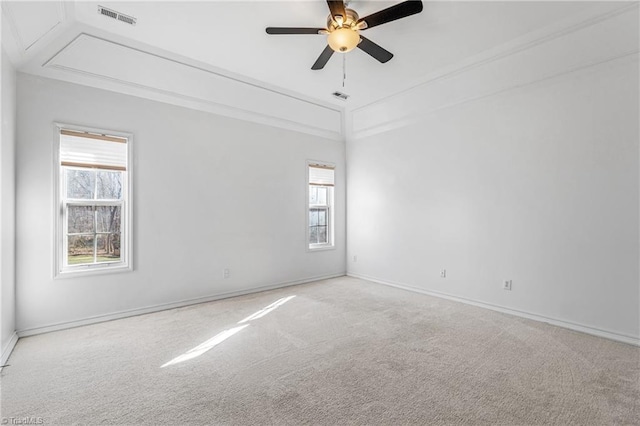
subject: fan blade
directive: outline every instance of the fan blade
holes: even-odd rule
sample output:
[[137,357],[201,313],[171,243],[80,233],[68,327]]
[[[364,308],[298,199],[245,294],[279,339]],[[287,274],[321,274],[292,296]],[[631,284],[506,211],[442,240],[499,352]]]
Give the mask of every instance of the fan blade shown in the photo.
[[392,57],[393,59],[393,54],[383,48],[377,44],[362,36],[360,36],[361,40],[357,47],[359,48],[377,60],[382,63],[387,63]]
[[326,31],[325,28],[308,28],[286,27],[267,27],[266,30],[267,33],[273,35],[299,34],[320,34],[320,31]]
[[328,0],[327,1],[327,3],[330,10],[331,14],[335,21],[335,16],[339,15],[343,17],[343,19],[346,19],[346,13],[343,0],[334,1]]
[[358,20],[358,23],[365,22],[366,26],[364,29],[370,28],[389,22],[419,13],[423,10],[423,5],[421,1],[408,0],[372,14]]
[[334,51],[333,50],[328,44],[316,61],[313,65],[311,69],[314,70],[318,70],[323,68],[331,57]]

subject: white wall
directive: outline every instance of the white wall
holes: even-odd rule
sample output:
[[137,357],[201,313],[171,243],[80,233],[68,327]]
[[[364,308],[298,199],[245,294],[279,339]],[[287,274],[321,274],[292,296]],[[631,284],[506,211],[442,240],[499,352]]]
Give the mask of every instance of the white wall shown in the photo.
[[[373,135],[348,140],[348,273],[434,293],[439,293],[548,318],[631,341],[640,337],[639,291],[639,208],[638,53],[476,99],[422,113],[408,125]],[[513,279],[513,291],[501,290],[503,279]],[[406,110],[423,111],[419,102],[405,105]],[[440,278],[440,269],[447,269],[447,278]]]
[[[25,334],[45,330],[47,326],[148,307],[343,274],[345,270],[345,229],[344,144],[315,136],[242,121],[125,95],[18,73],[17,228],[17,329]],[[134,133],[134,272],[90,277],[53,280],[53,121],[130,132]],[[336,163],[336,250],[309,253],[306,249],[305,162],[309,159]],[[223,279],[223,268],[230,268],[230,279]]]
[[4,363],[15,341],[15,199],[15,156],[16,136],[15,132],[16,122],[16,91],[15,87],[16,73],[3,48],[2,50],[1,65],[1,112],[2,128],[0,138],[0,287],[0,347],[1,357],[0,362]]

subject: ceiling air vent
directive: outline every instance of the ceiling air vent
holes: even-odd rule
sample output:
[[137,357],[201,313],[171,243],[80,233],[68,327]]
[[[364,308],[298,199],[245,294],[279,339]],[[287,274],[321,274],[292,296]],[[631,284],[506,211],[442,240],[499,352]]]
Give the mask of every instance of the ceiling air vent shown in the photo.
[[118,12],[104,7],[102,6],[98,6],[98,13],[101,15],[124,22],[131,25],[136,25],[136,18]]
[[332,93],[333,96],[341,100],[346,101],[349,97],[350,96],[346,94],[338,91],[336,91]]

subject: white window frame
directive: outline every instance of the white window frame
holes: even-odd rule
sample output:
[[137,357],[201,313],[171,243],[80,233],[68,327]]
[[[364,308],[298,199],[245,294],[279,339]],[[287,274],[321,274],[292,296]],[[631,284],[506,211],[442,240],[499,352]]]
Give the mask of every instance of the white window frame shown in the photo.
[[[67,278],[129,271],[133,271],[133,230],[132,221],[133,190],[132,186],[133,166],[132,155],[133,137],[132,133],[59,123],[54,123],[54,175],[52,180],[54,187],[54,210],[55,214],[54,223],[55,228],[54,237],[54,278]],[[127,163],[123,183],[123,198],[116,203],[106,200],[79,200],[67,201],[64,193],[66,186],[64,169],[83,169],[67,166],[60,166],[60,130],[67,130],[115,136],[127,139]],[[110,206],[118,203],[121,207],[121,216],[120,261],[114,262],[105,262],[67,266],[67,247],[68,243],[67,232],[67,219],[66,214],[68,206]]]
[[[335,164],[321,161],[306,160],[306,187],[305,210],[306,222],[305,241],[308,253],[318,251],[335,249],[334,217],[335,191]],[[311,205],[309,201],[310,198],[309,169],[313,165],[318,166],[330,167],[334,169],[334,187],[326,187],[330,190],[327,192],[327,205]],[[311,208],[319,208],[328,208],[327,221],[328,228],[327,232],[328,238],[328,243],[316,243],[314,244],[310,242],[310,233],[309,212]]]

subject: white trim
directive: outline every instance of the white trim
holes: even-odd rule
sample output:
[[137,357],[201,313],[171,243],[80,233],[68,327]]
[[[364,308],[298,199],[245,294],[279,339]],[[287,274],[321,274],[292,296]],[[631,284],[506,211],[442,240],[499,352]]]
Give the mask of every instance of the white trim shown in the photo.
[[521,84],[509,85],[487,93],[471,96],[432,108],[419,111],[414,111],[399,118],[394,118],[390,120],[376,123],[375,125],[357,130],[353,130],[353,121],[352,124],[349,140],[356,140],[369,137],[396,129],[406,127],[421,121],[429,114],[468,103],[488,98],[522,88],[534,86],[550,80],[574,74],[613,62],[630,58],[637,57],[639,53],[637,49],[596,61],[574,68],[535,79]]
[[[335,174],[336,164],[331,162],[312,160],[306,160],[305,181],[305,239],[304,239],[307,252],[314,252],[332,250],[336,249],[334,228],[335,210]],[[329,216],[328,220],[329,226],[328,230],[329,234],[329,242],[325,244],[317,244],[314,246],[311,245],[309,239],[309,210],[310,206],[309,201],[309,179],[309,168],[313,166],[323,166],[333,168],[334,172],[334,185],[329,192],[331,200],[328,200],[329,212]]]
[[[71,2],[65,1],[56,1],[55,5],[57,21],[54,25],[43,33],[34,41],[30,45],[26,46],[20,30],[15,22],[14,13],[11,9],[11,2],[1,1],[2,15],[3,25],[7,25],[10,42],[8,43],[3,39],[2,44],[5,48],[12,62],[17,68],[22,66],[26,62],[38,54],[39,48],[54,40],[56,36],[64,32],[74,20],[68,17],[74,15],[74,6]],[[37,50],[32,48],[38,44]]]
[[18,330],[17,335],[19,338],[45,333],[103,322],[161,311],[234,297],[297,285],[323,280],[345,276],[344,272],[310,277],[298,280],[281,282],[274,284],[230,292],[220,293],[174,302],[116,312],[108,314],[94,316],[83,319]]
[[[82,31],[69,42],[46,60],[33,73],[40,76],[122,93],[129,95],[213,113],[224,116],[318,136],[337,141],[344,141],[340,128],[342,124],[342,108],[302,94],[276,87],[244,77],[226,73],[195,61],[162,52],[157,52],[152,49],[144,49],[112,40]],[[208,99],[200,98],[143,84],[137,83],[54,63],[57,57],[84,36],[92,38],[200,71],[268,92],[335,113],[338,126],[336,131],[292,120],[285,116],[277,116],[268,112],[254,111],[244,107],[234,106]],[[47,69],[63,73],[59,75],[51,75],[43,71]],[[74,74],[81,79],[74,78],[67,73]]]
[[9,26],[14,43],[18,47],[20,55],[24,55],[25,50],[26,52],[25,44],[15,22],[15,18],[13,17],[13,13],[9,6],[6,2],[1,2],[0,7],[2,10],[2,15],[6,17],[6,20]]
[[[17,343],[19,338],[17,332],[14,331],[10,339],[6,345],[2,349],[2,353],[0,359],[0,365],[5,365],[9,358]],[[0,366],[0,372],[2,369]]]
[[55,75],[33,74],[37,77],[77,84],[159,102],[214,114],[220,116],[302,133],[325,138],[333,141],[344,142],[344,139],[340,133],[315,127],[290,120],[223,104],[213,101],[205,100],[159,89],[127,82],[72,69],[64,69],[60,66],[50,67],[50,69],[61,72]]
[[640,346],[640,338],[638,337],[601,329],[537,314],[505,307],[488,303],[435,291],[427,290],[404,284],[392,281],[380,279],[357,273],[347,272],[347,276],[361,279],[405,290],[445,299],[504,313],[540,322],[546,323],[568,329],[636,346]]
[[110,43],[145,54],[149,55],[181,65],[196,69],[250,86],[277,94],[333,111],[340,112],[339,108],[324,104],[317,100],[313,100],[306,98],[299,94],[293,94],[271,88],[261,84],[254,83],[245,78],[240,78],[209,69],[205,66],[190,64],[183,60],[174,59],[155,53],[121,43],[108,39],[90,34],[85,32],[81,32],[75,38],[42,64],[42,67],[50,66],[55,67],[59,67],[65,69],[73,69],[67,67],[58,65],[54,63],[56,57],[83,36],[91,37],[105,42]]
[[[521,60],[532,61],[534,56],[518,58],[518,54],[536,55],[540,59],[560,48],[574,54],[575,48],[569,36],[576,37],[574,33],[585,31],[581,36],[585,43],[593,41],[597,31],[609,30],[619,23],[611,20],[617,18],[637,21],[638,2],[631,2],[619,8],[593,17],[591,12],[563,21],[514,41],[467,59],[463,62],[436,71],[425,76],[410,87],[351,110],[348,140],[365,138],[419,122],[425,116],[430,113],[539,83],[618,60],[638,55],[637,42],[632,42],[633,38],[619,35],[614,49],[601,48],[591,51],[594,55],[564,55],[573,60],[555,61],[553,66],[546,66],[536,70],[532,75],[523,75],[516,71]],[[476,84],[474,88],[460,91],[458,87],[465,87],[478,78],[486,79],[499,68],[507,73],[490,84]],[[457,96],[443,97],[446,90]],[[545,51],[533,50],[544,46]],[[401,105],[411,105],[405,109]]]
[[[310,244],[307,250],[309,252],[326,251],[330,250],[334,250],[336,249],[335,245],[327,244],[318,244],[315,246],[311,246]],[[308,240],[307,243],[308,245]]]
[[[133,133],[114,130],[54,122],[53,177],[52,181],[53,189],[54,222],[53,243],[54,256],[53,279],[60,279],[94,275],[133,271],[133,172]],[[59,210],[61,205],[61,184],[62,174],[60,166],[59,147],[60,131],[63,129],[111,135],[127,138],[126,194],[123,198],[124,208],[122,212],[123,221],[121,232],[124,236],[124,244],[121,244],[121,263],[116,264],[108,263],[97,265],[90,265],[86,267],[70,269],[64,269],[63,264],[65,260],[65,251],[66,247],[63,216]]]
[[445,79],[458,74],[472,70],[478,67],[516,54],[584,29],[638,8],[638,2],[629,0],[625,6],[592,16],[590,11],[555,23],[517,39],[499,46],[493,49],[470,58],[465,61],[437,71],[430,75],[425,76],[411,86],[392,94],[352,109],[352,113],[401,95],[415,90],[421,86],[431,84],[441,79]]

